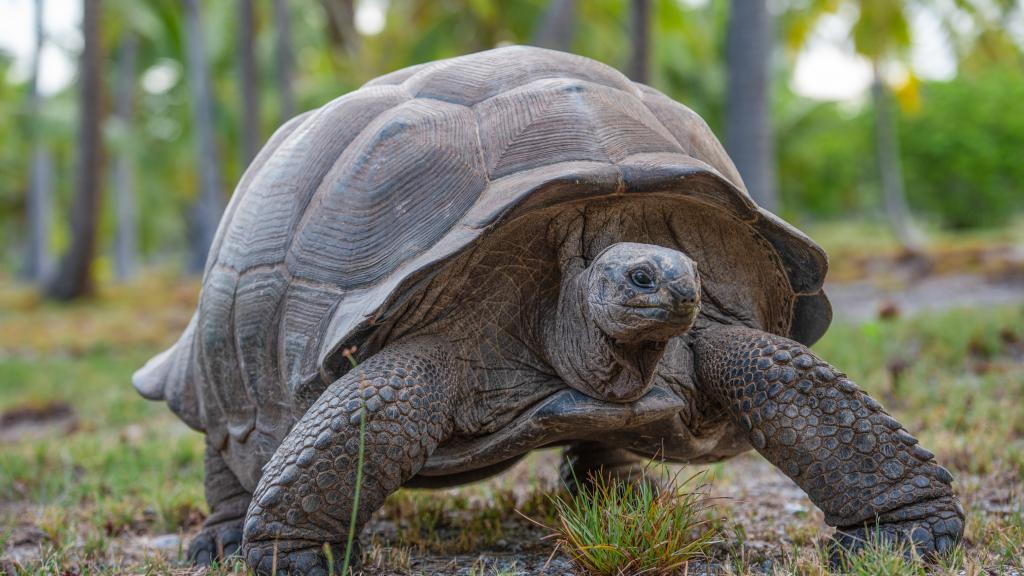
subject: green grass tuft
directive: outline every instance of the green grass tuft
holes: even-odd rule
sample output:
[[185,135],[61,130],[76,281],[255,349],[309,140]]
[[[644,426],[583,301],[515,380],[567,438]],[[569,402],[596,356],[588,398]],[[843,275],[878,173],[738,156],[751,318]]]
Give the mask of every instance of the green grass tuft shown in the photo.
[[853,576],[924,576],[928,574],[925,565],[908,544],[896,544],[882,540],[880,536],[874,535],[866,542],[864,547],[855,553],[842,555],[839,568],[842,574]]
[[708,557],[711,545],[718,540],[719,530],[706,519],[711,502],[701,485],[690,491],[685,490],[697,477],[692,477],[674,489],[659,490],[651,483],[646,481],[625,483],[610,481],[599,475],[591,478],[592,486],[571,496],[554,496],[553,500],[560,522],[554,530],[561,548],[570,554],[578,566],[589,573],[600,576],[615,576],[625,574],[647,574],[658,575],[675,573],[692,561]]

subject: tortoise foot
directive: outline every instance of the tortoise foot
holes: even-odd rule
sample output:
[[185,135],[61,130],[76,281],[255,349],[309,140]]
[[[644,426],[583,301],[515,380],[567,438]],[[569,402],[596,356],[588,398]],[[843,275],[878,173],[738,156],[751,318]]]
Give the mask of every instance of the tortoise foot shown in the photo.
[[242,540],[242,519],[224,522],[209,526],[205,526],[202,530],[191,542],[188,549],[188,560],[196,566],[208,566],[215,562],[222,562],[226,559],[238,555]]
[[[328,576],[328,574],[343,574],[344,550],[345,544],[331,547],[331,558],[334,564],[332,569],[323,545],[312,546],[305,542],[282,541],[262,542],[246,544],[244,552],[246,564],[257,576],[290,575],[315,576]],[[359,543],[354,541],[349,569],[358,566],[361,556]]]
[[956,547],[962,538],[964,527],[964,516],[961,506],[952,498],[942,498],[910,506],[889,513],[877,524],[838,528],[832,538],[831,563],[835,566],[841,567],[845,564],[847,555],[856,554],[867,548],[882,546],[902,550],[907,557],[915,556],[930,559],[949,553]]

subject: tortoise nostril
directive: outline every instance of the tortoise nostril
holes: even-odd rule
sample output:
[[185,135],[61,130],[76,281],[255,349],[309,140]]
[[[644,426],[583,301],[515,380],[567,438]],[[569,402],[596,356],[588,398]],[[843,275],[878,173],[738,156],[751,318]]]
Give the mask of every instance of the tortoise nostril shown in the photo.
[[675,302],[679,305],[695,304],[697,297],[696,289],[691,285],[670,284],[668,287],[671,294]]

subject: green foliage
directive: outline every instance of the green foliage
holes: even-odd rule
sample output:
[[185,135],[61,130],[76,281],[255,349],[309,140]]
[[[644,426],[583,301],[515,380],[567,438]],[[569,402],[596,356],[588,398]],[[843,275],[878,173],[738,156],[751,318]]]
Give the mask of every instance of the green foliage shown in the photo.
[[1024,101],[1024,73],[1019,69],[992,69],[980,74],[960,77],[953,81],[928,83],[924,88],[925,103],[919,114],[903,116],[900,129],[903,157],[909,197],[913,206],[933,215],[946,225],[955,228],[992,226],[1006,224],[1018,209],[1024,208],[1024,163],[1020,158],[1024,145],[1024,115],[1016,112]]
[[897,414],[908,429],[921,432],[921,445],[934,447],[938,461],[960,472],[987,475],[1002,469],[1016,469],[1013,474],[1024,474],[1024,393],[1019,384],[1023,370],[1020,326],[1024,326],[1024,308],[1005,308],[960,310],[899,321],[872,321],[857,325],[836,324],[814,348],[817,353],[856,378],[857,383]]
[[908,3],[892,0],[855,0],[858,16],[853,26],[852,35],[856,51],[873,61],[877,62],[908,47],[911,42],[909,25],[906,12]]
[[[23,84],[13,84],[7,81],[0,81],[0,116],[6,120],[0,124],[0,215],[12,214],[21,209],[24,201],[23,178],[24,167],[28,165],[30,149],[24,145],[24,121],[20,108],[27,92]],[[0,80],[6,79],[9,73],[11,63],[6,54],[0,52]],[[4,241],[14,241],[13,237],[0,237]]]
[[691,561],[708,558],[711,546],[718,539],[719,531],[707,518],[711,503],[700,485],[692,491],[686,491],[696,477],[690,479],[673,489],[659,489],[651,482],[643,481],[622,483],[606,479],[603,474],[590,478],[592,485],[569,496],[559,496],[552,498],[559,516],[559,524],[555,529],[560,544],[583,570],[599,576],[617,576],[625,574],[675,574]]
[[[899,142],[909,202],[914,212],[951,229],[996,227],[1008,224],[1024,206],[1024,165],[1017,157],[1024,140],[1024,116],[1012,113],[1024,99],[1024,72],[1000,68],[975,75],[961,75],[948,82],[922,82],[920,110],[899,112]],[[780,102],[778,128],[779,179],[785,215],[794,218],[842,217],[854,212],[880,211],[881,201],[872,140],[872,108],[830,103],[812,103],[789,95]]]
[[807,42],[822,16],[832,13],[838,10],[842,0],[788,0],[787,9],[779,17],[779,26],[783,44],[789,53],[796,54]]
[[871,134],[870,118],[862,112],[847,110],[835,103],[813,103],[797,98],[790,98],[783,104],[778,125],[778,177],[784,215],[792,217],[834,217],[865,209],[872,204],[872,195],[864,193],[870,191],[874,180],[873,163],[870,156]]

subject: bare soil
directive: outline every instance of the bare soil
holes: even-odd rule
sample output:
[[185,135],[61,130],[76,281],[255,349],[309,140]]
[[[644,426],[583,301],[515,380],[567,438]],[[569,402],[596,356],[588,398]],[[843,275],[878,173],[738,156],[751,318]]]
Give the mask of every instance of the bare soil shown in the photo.
[[71,406],[66,402],[52,401],[39,405],[25,405],[12,408],[0,413],[0,445],[42,438],[53,435],[66,435],[74,432],[78,426],[78,418]]
[[867,320],[880,316],[913,315],[953,308],[1024,304],[1024,273],[1018,274],[993,276],[976,274],[961,274],[938,276],[927,276],[887,285],[870,280],[863,280],[839,284],[828,284],[825,290],[832,302],[836,320],[853,322]]

